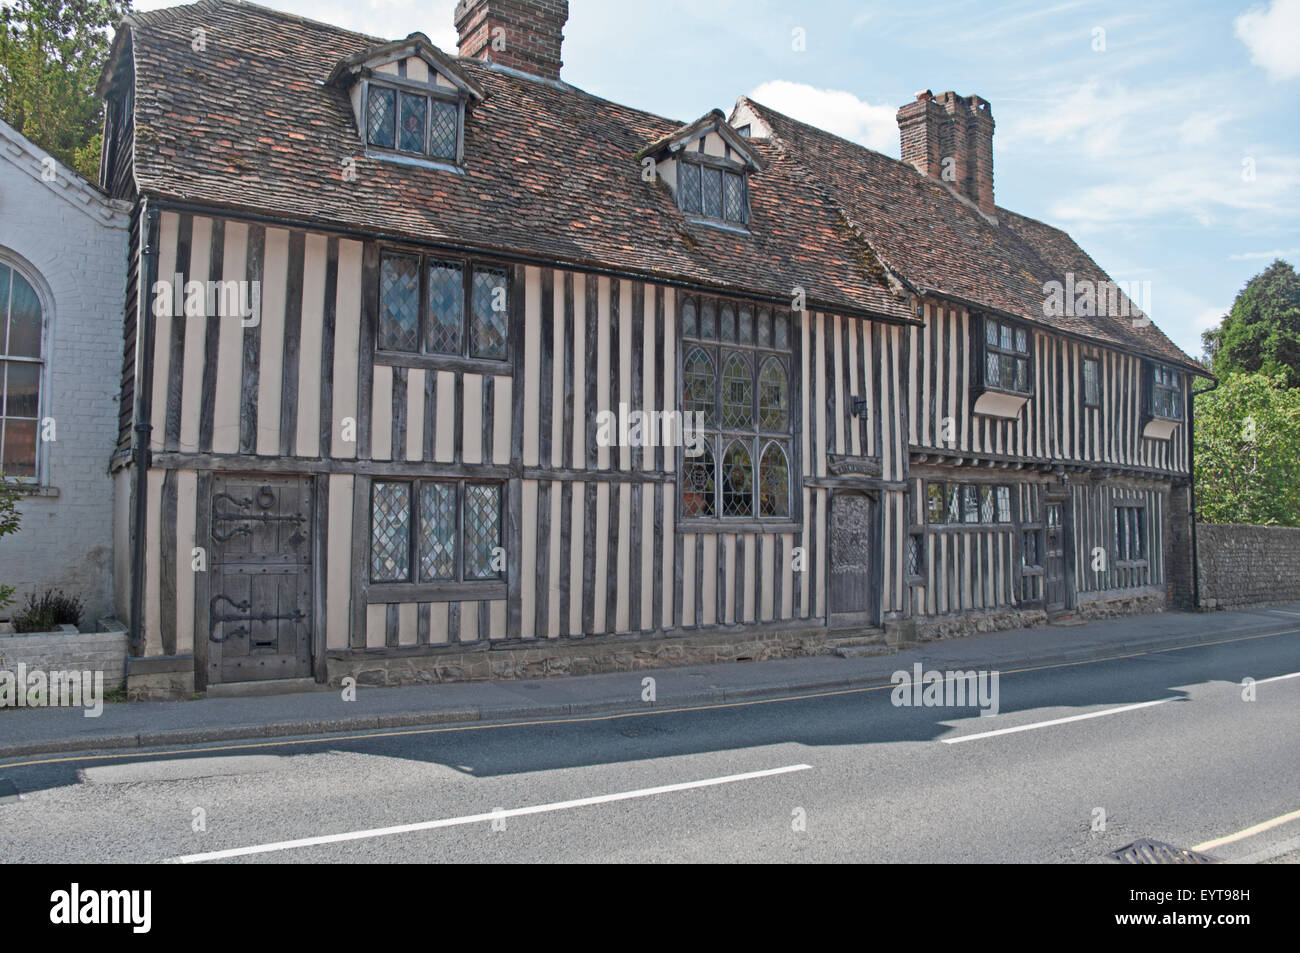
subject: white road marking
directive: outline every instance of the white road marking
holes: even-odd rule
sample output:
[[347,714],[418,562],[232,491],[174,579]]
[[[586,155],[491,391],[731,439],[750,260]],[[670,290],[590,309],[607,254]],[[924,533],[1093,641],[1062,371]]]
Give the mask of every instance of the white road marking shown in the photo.
[[1260,823],[1233,834],[1211,840],[1195,846],[1191,850],[1199,852],[1207,851],[1226,844],[1240,840],[1296,820],[1300,820],[1300,809]]
[[1026,731],[1101,717],[1151,707],[1180,699],[1171,697],[1154,701],[1129,705],[1083,714],[1006,728],[955,737],[941,739],[944,744],[957,744],[980,739]]
[[1267,679],[1256,680],[1255,685],[1259,685],[1268,683],[1300,677],[1300,672],[1267,678]]
[[640,798],[810,770],[812,766],[801,763],[777,768],[572,800],[384,828],[364,830],[257,845],[178,857],[174,862],[193,863],[351,841],[485,822],[507,818],[567,810],[582,807]]

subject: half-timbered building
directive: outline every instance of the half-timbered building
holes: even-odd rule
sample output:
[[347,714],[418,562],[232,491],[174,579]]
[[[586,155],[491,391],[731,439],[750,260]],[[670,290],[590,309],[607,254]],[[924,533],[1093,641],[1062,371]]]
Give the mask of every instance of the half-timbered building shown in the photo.
[[232,0],[206,0],[126,19],[100,86],[108,106],[102,184],[134,204],[115,498],[130,581],[118,612],[132,624],[135,684],[170,690],[267,679],[394,681],[629,668],[687,659],[766,657],[972,625],[1010,624],[1052,611],[1162,600],[1171,523],[1186,517],[1189,360],[1143,317],[1044,316],[1045,284],[1106,277],[1065,234],[992,205],[992,117],[977,99],[924,98],[900,111],[905,163],[863,149],[741,98],[730,117],[717,110],[683,124],[596,98],[561,81],[562,0],[461,0],[457,57],[419,35],[384,41]]

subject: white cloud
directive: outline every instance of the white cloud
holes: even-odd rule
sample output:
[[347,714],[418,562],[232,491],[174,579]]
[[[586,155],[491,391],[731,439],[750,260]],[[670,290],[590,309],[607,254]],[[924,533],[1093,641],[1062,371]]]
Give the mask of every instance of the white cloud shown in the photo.
[[1300,0],[1273,0],[1269,8],[1256,7],[1241,15],[1235,20],[1235,35],[1249,48],[1252,62],[1266,70],[1271,80],[1278,81],[1300,77],[1300,18]]
[[1300,256],[1300,248],[1290,248],[1292,249],[1239,253],[1228,255],[1228,260],[1238,261],[1259,260],[1267,260],[1271,261],[1279,258],[1286,259]]
[[749,94],[752,99],[787,115],[873,149],[896,156],[899,151],[895,108],[890,106],[874,106],[847,91],[820,89],[810,85],[782,80],[763,82]]

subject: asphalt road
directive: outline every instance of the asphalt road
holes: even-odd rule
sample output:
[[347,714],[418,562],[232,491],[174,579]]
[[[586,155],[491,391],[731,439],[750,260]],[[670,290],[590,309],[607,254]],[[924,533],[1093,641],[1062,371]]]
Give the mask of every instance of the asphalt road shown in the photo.
[[[186,858],[196,862],[628,862],[757,861],[1100,862],[1113,849],[1145,836],[1189,849],[1229,837],[1204,851],[1225,861],[1279,861],[1300,857],[1300,676],[1300,647],[1300,634],[1000,674],[1000,715],[982,718],[970,709],[893,706],[888,688],[708,708],[508,725],[483,725],[194,748],[168,755],[146,750],[96,758],[14,759],[0,768],[23,795],[0,805],[0,862],[154,862]],[[1256,679],[1256,700],[1243,700],[1244,677]]]

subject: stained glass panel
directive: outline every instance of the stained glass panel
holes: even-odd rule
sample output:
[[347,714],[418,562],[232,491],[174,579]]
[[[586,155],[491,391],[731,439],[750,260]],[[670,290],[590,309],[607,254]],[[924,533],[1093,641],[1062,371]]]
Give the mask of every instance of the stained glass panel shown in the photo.
[[418,350],[419,300],[418,258],[402,256],[385,256],[381,263],[380,287],[381,303],[380,311],[379,346],[384,349],[414,351]]
[[710,427],[714,425],[715,415],[715,373],[713,363],[706,351],[698,347],[692,349],[687,356],[684,367],[683,392],[683,412],[689,414],[696,412],[702,413],[703,426]]
[[733,352],[726,357],[722,380],[722,425],[724,429],[747,429],[753,427],[754,420],[752,367],[748,359],[741,354]]
[[375,482],[373,486],[371,577],[373,581],[404,582],[409,580],[409,551],[410,485],[406,483]]
[[722,462],[722,516],[751,516],[753,512],[753,484],[752,463],[749,450],[738,441],[733,441],[727,449]]
[[421,546],[420,550],[421,570],[421,581],[426,582],[456,580],[455,544],[456,538],[456,488],[454,484],[444,483],[423,483],[421,487],[420,526]]
[[771,442],[764,451],[760,465],[760,517],[783,517],[789,515],[789,484],[787,456],[779,445]]
[[716,511],[715,476],[715,465],[713,453],[705,441],[701,453],[696,457],[684,456],[682,483],[682,512],[685,517],[713,517]]

